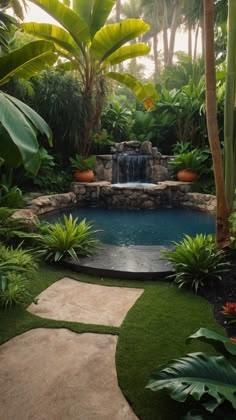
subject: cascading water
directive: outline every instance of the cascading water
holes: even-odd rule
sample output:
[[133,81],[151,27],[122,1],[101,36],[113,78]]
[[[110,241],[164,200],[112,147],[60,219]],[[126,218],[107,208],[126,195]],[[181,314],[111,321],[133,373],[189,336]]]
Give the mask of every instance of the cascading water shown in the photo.
[[135,182],[144,183],[148,182],[147,177],[147,170],[146,170],[148,159],[148,155],[137,155],[121,154],[117,156],[117,178],[116,183],[126,183]]

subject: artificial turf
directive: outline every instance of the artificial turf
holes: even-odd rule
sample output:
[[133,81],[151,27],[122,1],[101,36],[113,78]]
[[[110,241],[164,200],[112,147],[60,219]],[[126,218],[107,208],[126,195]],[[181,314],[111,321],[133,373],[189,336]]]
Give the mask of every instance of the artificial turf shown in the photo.
[[191,293],[176,288],[165,282],[129,281],[98,278],[80,274],[58,267],[45,265],[41,266],[37,277],[32,283],[31,291],[34,297],[56,281],[64,277],[68,277],[85,282],[113,286],[142,287],[145,291],[129,311],[121,328],[62,321],[56,321],[38,317],[28,312],[23,307],[17,306],[10,310],[0,309],[0,345],[15,336],[34,328],[66,328],[77,333],[89,332],[105,334],[115,334],[119,335],[116,358],[118,380],[121,388],[140,420],[180,420],[182,413],[186,411],[186,406],[176,403],[164,394],[155,393],[145,388],[150,375],[156,367],[169,360],[183,355],[192,351],[204,351],[207,346],[202,343],[196,343],[186,347],[185,338],[203,326],[222,333],[222,329],[214,322],[211,307],[205,300]]
[[[164,393],[157,393],[145,388],[152,372],[160,365],[170,360],[195,351],[207,351],[214,353],[211,347],[196,341],[190,345],[185,345],[185,339],[201,327],[206,327],[223,334],[222,328],[214,322],[212,315],[212,308],[206,301],[190,292],[180,290],[170,285],[159,283],[157,285],[146,288],[145,292],[138,300],[128,313],[120,331],[116,357],[116,364],[119,384],[124,394],[138,417],[143,420],[180,420],[187,409],[188,405],[175,402]],[[194,407],[191,401],[189,407]]]

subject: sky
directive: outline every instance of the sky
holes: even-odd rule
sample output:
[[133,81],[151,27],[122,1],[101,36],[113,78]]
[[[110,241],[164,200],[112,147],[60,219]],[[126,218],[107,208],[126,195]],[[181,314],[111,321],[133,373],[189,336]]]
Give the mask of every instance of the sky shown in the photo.
[[[50,23],[56,23],[54,19],[52,18],[45,12],[42,9],[35,5],[28,3],[29,4],[28,8],[28,12],[26,16],[25,17],[25,21],[32,21]],[[185,32],[178,32],[176,36],[175,49],[177,51],[183,51],[187,52],[187,33]],[[152,60],[147,57],[144,57],[140,59],[141,63],[146,65],[146,69],[145,73],[147,77],[153,73],[154,69],[154,65]],[[162,48],[162,39],[160,35],[158,44],[160,51]],[[201,40],[201,36],[199,36],[199,40],[198,51],[199,53],[201,50],[201,46],[200,44]]]

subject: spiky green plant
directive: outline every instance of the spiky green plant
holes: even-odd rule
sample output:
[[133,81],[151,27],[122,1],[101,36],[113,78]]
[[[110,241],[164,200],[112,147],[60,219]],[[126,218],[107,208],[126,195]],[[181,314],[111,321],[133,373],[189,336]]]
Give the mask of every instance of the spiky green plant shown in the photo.
[[218,280],[221,280],[221,274],[226,271],[227,271],[229,264],[226,260],[225,251],[217,249],[213,237],[210,235],[197,234],[194,238],[187,235],[186,234],[180,243],[174,242],[175,250],[163,252],[163,256],[171,263],[173,268],[172,270],[174,273],[170,276],[179,287],[188,286],[195,289],[196,293],[197,293],[199,286],[210,286]]
[[42,234],[32,235],[36,240],[42,255],[48,260],[57,262],[68,256],[75,260],[78,260],[78,256],[92,255],[96,250],[98,242],[96,235],[97,231],[92,228],[93,224],[85,219],[78,223],[78,218],[74,218],[70,213],[69,218],[64,214],[64,223],[59,222],[54,224],[43,225],[43,229]]

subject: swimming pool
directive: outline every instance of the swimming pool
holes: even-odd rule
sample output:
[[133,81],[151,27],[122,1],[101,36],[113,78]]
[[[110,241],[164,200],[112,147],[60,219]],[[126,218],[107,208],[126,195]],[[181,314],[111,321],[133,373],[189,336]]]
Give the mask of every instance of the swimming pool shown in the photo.
[[161,208],[153,210],[138,210],[116,209],[90,208],[80,208],[78,209],[71,209],[67,211],[63,211],[60,215],[51,215],[47,216],[47,220],[51,222],[63,219],[63,214],[69,215],[70,213],[80,221],[85,218],[89,221],[94,221],[94,228],[103,230],[98,234],[101,241],[105,243],[122,246],[137,245],[169,245],[173,241],[178,241],[182,239],[185,234],[193,236],[198,233],[209,234],[215,232],[215,218],[211,214],[199,211],[191,210],[180,208]]

